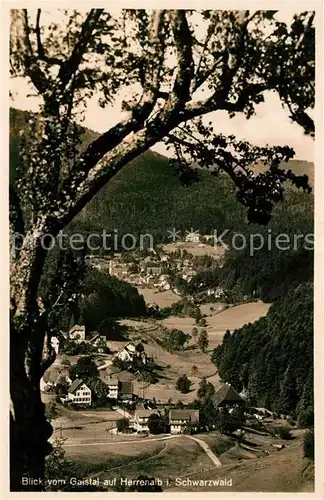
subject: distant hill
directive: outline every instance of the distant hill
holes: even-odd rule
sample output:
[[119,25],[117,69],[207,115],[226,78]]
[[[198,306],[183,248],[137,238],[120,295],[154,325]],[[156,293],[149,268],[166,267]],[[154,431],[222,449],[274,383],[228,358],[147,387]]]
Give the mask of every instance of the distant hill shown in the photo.
[[[292,159],[285,163],[281,163],[281,167],[287,170],[291,169],[290,170],[297,175],[307,175],[308,177],[310,186],[314,188],[314,163],[303,160]],[[253,168],[256,172],[262,172],[266,170],[266,167],[263,165],[254,165]]]
[[[192,228],[206,234],[214,230],[223,231],[227,229],[231,231],[242,231],[246,226],[246,213],[244,207],[236,200],[234,185],[226,175],[213,176],[209,171],[198,170],[199,182],[189,186],[182,185],[168,158],[149,150],[125,166],[106,186],[102,188],[92,200],[74,220],[71,225],[72,228],[88,232],[102,230],[112,231],[117,230],[119,235],[130,233],[136,237],[140,234],[149,233],[153,235],[155,242],[168,241],[168,230],[174,227],[183,232]],[[19,130],[27,129],[30,112],[10,109],[10,172],[11,182],[14,182],[17,165],[19,161]],[[314,167],[312,163],[296,160],[292,160],[285,165],[297,174],[306,173],[313,184],[314,176]],[[99,134],[85,128],[82,149]],[[300,193],[303,204],[306,198]],[[277,209],[281,212],[281,204]],[[260,170],[261,166],[255,168]]]

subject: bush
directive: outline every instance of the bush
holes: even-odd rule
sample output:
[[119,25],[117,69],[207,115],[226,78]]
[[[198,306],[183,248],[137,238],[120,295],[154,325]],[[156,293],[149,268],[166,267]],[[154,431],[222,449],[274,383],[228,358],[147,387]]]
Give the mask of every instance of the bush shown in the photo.
[[48,421],[54,420],[58,415],[57,407],[55,403],[55,402],[52,401],[48,403],[45,408],[45,414]]
[[185,344],[189,337],[189,336],[182,331],[181,330],[173,329],[170,333],[168,337],[164,342],[163,344],[165,348],[166,349],[171,352],[176,351],[182,350]]
[[185,394],[189,392],[191,383],[187,376],[188,375],[183,375],[179,377],[176,383],[176,389],[182,393]]
[[275,433],[282,439],[287,440],[291,439],[292,437],[289,427],[283,426],[278,427],[274,428]]
[[298,416],[298,423],[299,427],[304,428],[308,428],[313,426],[314,424],[314,413],[313,409],[309,408],[305,410],[303,410],[301,411]]
[[129,420],[127,418],[123,418],[119,420],[117,420],[117,431],[120,432],[125,432],[129,430]]
[[154,384],[158,382],[158,378],[156,374],[152,372],[146,371],[140,371],[141,375],[138,380],[142,380],[151,384]]
[[305,435],[304,440],[304,457],[309,459],[314,462],[314,429],[309,429]]
[[152,414],[148,419],[147,425],[151,434],[159,434],[168,432],[168,424],[167,419],[157,414]]

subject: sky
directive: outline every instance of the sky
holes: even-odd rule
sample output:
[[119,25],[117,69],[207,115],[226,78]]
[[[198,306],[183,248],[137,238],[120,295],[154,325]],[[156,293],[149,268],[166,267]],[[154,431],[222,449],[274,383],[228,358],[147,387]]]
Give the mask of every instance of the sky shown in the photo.
[[[239,139],[245,139],[256,145],[288,145],[295,150],[295,159],[314,161],[314,139],[304,135],[302,128],[290,120],[288,111],[282,107],[278,95],[272,92],[264,93],[265,102],[257,105],[256,110],[256,115],[247,120],[243,114],[238,114],[233,118],[229,118],[228,112],[222,111],[213,112],[207,115],[208,121],[213,122],[215,133],[235,135]],[[120,105],[125,95],[120,97],[113,107],[103,109],[98,105],[96,96],[89,101],[85,115],[84,126],[97,132],[104,132],[119,121],[123,116]],[[11,79],[10,86],[13,97],[9,105],[20,109],[37,111],[38,99],[32,96],[33,92],[32,88],[28,86],[27,81],[21,78]],[[160,143],[151,148],[163,154],[167,154],[164,145]],[[292,16],[292,12],[283,11],[280,16],[285,20]]]

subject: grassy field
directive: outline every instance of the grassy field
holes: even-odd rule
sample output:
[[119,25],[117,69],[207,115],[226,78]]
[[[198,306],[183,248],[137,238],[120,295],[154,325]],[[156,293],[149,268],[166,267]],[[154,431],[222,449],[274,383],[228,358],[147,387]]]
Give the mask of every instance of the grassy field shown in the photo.
[[[245,324],[254,322],[261,317],[266,315],[271,304],[266,304],[260,301],[243,304],[225,309],[222,304],[205,304],[201,306],[201,312],[206,315],[206,320],[207,324],[206,329],[209,336],[209,348],[213,350],[222,340],[223,336],[227,329],[231,331],[241,327]],[[185,317],[171,316],[159,322],[162,326],[171,329],[175,328],[183,330],[186,333],[191,334],[193,327],[196,326],[193,318]],[[209,309],[213,306],[214,310]]]
[[[108,345],[112,352],[117,352],[128,342],[132,340],[136,341],[143,340],[147,355],[153,357],[155,361],[161,368],[155,372],[160,376],[157,384],[149,384],[140,380],[134,375],[127,372],[118,373],[121,380],[133,380],[133,388],[135,394],[151,399],[155,398],[159,402],[167,402],[170,398],[174,402],[180,401],[187,403],[195,399],[197,390],[202,377],[208,377],[217,389],[220,384],[215,365],[211,362],[210,351],[221,342],[224,334],[227,329],[231,331],[266,314],[270,305],[259,302],[254,302],[233,307],[223,310],[221,304],[202,305],[202,313],[206,314],[207,330],[209,337],[209,353],[203,353],[193,345],[193,339],[189,343],[190,349],[182,351],[171,353],[164,349],[157,341],[167,335],[169,330],[173,328],[181,329],[190,335],[195,324],[192,318],[172,316],[164,320],[158,321],[152,320],[148,321],[120,320],[121,325],[128,328],[129,332],[128,339],[121,341],[108,341]],[[189,394],[182,394],[174,388],[179,375],[187,374],[192,383]],[[103,432],[111,426],[100,421],[94,424],[98,433]],[[111,373],[117,370],[109,366],[105,372]],[[193,366],[197,367],[198,371],[193,377],[192,370]],[[62,423],[63,427],[69,424],[63,419]],[[68,420],[72,418],[80,418],[73,416],[65,416]],[[107,355],[103,360],[109,360],[112,356]],[[83,426],[82,422],[78,425]],[[103,418],[102,414],[99,418]]]
[[[261,443],[258,435],[258,449],[255,453],[245,450],[230,437],[214,432],[209,434],[203,434],[196,436],[206,442],[222,462],[222,467],[216,469],[208,457],[197,443],[185,437],[180,436],[170,440],[152,442],[144,440],[135,443],[103,445],[84,447],[80,446],[66,449],[66,456],[84,466],[85,460],[89,461],[91,476],[100,478],[101,484],[105,481],[123,477],[134,478],[141,474],[162,479],[164,491],[193,492],[204,491],[253,492],[284,492],[313,491],[313,466],[303,458],[302,435],[298,435],[292,440],[286,442],[286,448],[279,451],[269,445],[272,438],[266,438],[269,442]],[[224,487],[213,485],[183,485],[176,482],[180,480],[205,480],[226,479],[231,481],[231,486]],[[259,452],[262,447],[270,449],[269,457]],[[248,438],[254,440],[255,435]]]
[[[217,477],[223,479],[232,480],[232,487],[218,487],[216,491],[243,492],[288,492],[313,491],[311,472],[306,478],[303,470],[308,467],[308,463],[303,457],[302,444],[300,440],[295,441],[297,442],[292,442],[289,447],[281,451],[275,451],[269,456],[265,456],[261,458],[252,458],[245,452],[241,450],[234,453],[233,449],[229,450],[228,454],[232,453],[232,458],[230,462],[217,471]],[[176,488],[176,491],[210,491],[210,487],[206,486]],[[190,479],[211,479],[210,471],[192,475]],[[170,492],[174,488],[170,488]]]
[[134,460],[126,464],[118,470],[107,470],[100,473],[100,480],[102,481],[119,477],[126,477],[130,478],[135,477],[141,474],[160,478],[164,484],[169,480],[182,475],[190,474],[195,471],[204,471],[214,469],[213,465],[210,460],[197,443],[185,438],[180,437],[168,441],[162,442],[151,451],[149,457],[142,458],[143,453],[148,453],[147,442],[144,446],[145,452],[141,451],[139,455],[139,461],[134,455]]
[[[176,328],[190,334],[195,324],[193,318],[172,316],[160,321],[146,321],[122,320],[121,324],[130,328],[129,339],[144,339],[145,350],[148,355],[153,357],[161,368],[157,373],[161,376],[156,384],[150,384],[137,380],[135,376],[130,376],[134,382],[134,393],[150,399],[154,398],[160,402],[167,402],[170,398],[175,402],[179,400],[185,403],[190,402],[195,399],[201,377],[206,376],[217,388],[220,384],[215,365],[211,362],[210,353],[222,340],[224,334],[227,329],[231,331],[266,314],[271,305],[260,302],[254,302],[224,309],[221,304],[202,305],[203,314],[206,314],[207,330],[209,337],[209,352],[204,354],[197,347],[193,348],[193,341],[188,342],[190,349],[172,353],[165,350],[157,341],[167,335],[167,331]],[[186,374],[192,382],[191,391],[187,394],[182,394],[175,389],[175,385],[178,378],[181,374]],[[119,351],[127,342],[109,341],[108,345],[112,351]],[[193,377],[192,370],[194,365],[198,368],[198,373]]]
[[144,287],[138,287],[139,293],[143,295],[146,303],[154,303],[161,308],[168,307],[177,302],[181,300],[181,297],[173,292],[172,290],[158,291],[154,288]]
[[226,249],[222,246],[218,246],[216,247],[209,245],[201,243],[198,244],[187,242],[178,241],[180,242],[169,243],[162,246],[163,251],[167,253],[174,252],[179,250],[184,249],[189,253],[195,256],[199,256],[208,255],[215,258],[215,259],[219,259],[223,257],[225,253]]

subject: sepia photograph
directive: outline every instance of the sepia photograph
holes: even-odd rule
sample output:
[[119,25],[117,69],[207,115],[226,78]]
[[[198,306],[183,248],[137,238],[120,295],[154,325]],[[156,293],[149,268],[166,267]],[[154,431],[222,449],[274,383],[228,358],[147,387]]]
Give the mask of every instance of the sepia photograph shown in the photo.
[[319,3],[287,3],[277,10],[237,10],[192,9],[127,8],[93,8],[92,4],[31,4],[25,8],[8,8],[8,59],[9,101],[10,341],[9,373],[10,393],[10,492],[49,492],[278,493],[315,495],[316,437],[321,430],[314,423],[314,274],[315,106],[315,37],[322,14]]

